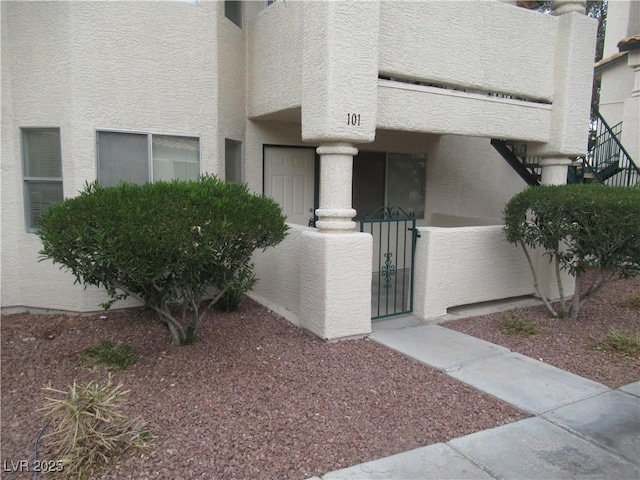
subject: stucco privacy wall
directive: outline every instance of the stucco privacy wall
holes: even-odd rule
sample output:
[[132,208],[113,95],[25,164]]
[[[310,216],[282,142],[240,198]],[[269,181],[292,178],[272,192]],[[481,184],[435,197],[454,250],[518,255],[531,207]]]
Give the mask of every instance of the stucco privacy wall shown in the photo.
[[21,164],[19,143],[20,127],[61,127],[64,196],[74,196],[87,181],[96,179],[95,130],[99,128],[200,136],[202,171],[217,171],[217,96],[216,15],[221,7],[218,2],[189,3],[177,2],[2,2],[3,55],[2,60],[2,125],[2,307],[20,306],[70,310],[97,310],[104,297],[102,293],[92,290],[85,294],[80,286],[73,286],[73,278],[49,262],[37,262],[40,240],[25,230]]
[[[553,64],[548,61],[553,57],[556,41],[555,18],[493,1],[428,1],[424,2],[404,2],[400,8],[398,2],[382,2],[380,12],[379,71],[384,75],[458,87],[503,93],[533,99],[551,101],[553,97]],[[477,29],[482,24],[481,34]]]
[[312,230],[311,227],[289,224],[290,229],[285,239],[278,245],[263,252],[255,253],[252,260],[255,266],[254,271],[258,280],[250,296],[279,314],[283,316],[296,325],[301,326],[300,311],[301,281],[301,263],[303,255],[302,232]]
[[526,257],[520,248],[509,245],[504,236],[501,226],[481,226],[453,228],[420,227],[416,247],[415,262],[414,314],[420,318],[427,319],[445,315],[450,307],[518,296],[534,294],[532,278]]

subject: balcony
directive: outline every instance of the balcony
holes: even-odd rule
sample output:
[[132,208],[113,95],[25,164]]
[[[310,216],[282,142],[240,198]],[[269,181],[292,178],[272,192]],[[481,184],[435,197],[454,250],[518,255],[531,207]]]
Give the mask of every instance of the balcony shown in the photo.
[[[248,115],[254,119],[302,122],[304,133],[305,112],[316,111],[329,126],[317,138],[345,129],[345,113],[364,109],[376,128],[443,134],[456,134],[546,142],[553,127],[553,103],[556,96],[557,60],[565,54],[556,49],[562,44],[558,24],[560,18],[538,13],[497,1],[486,0],[475,2],[430,1],[426,2],[275,2],[250,23],[248,33]],[[374,93],[365,100],[367,91]]]

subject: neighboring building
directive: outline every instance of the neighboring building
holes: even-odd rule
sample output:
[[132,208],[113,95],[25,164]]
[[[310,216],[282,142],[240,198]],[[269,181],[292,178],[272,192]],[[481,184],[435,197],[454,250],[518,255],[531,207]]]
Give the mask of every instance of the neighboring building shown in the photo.
[[[554,15],[538,13],[505,1],[238,1],[92,2],[2,2],[2,306],[5,312],[20,309],[95,311],[105,295],[96,289],[84,290],[49,261],[38,262],[39,239],[34,233],[39,213],[50,203],[72,196],[94,179],[106,183],[195,177],[209,171],[230,181],[245,181],[253,191],[276,197],[293,226],[283,244],[254,258],[259,279],[253,297],[322,338],[342,338],[371,331],[372,303],[387,302],[398,279],[413,283],[413,313],[426,319],[446,313],[448,307],[534,293],[527,263],[521,251],[505,242],[500,223],[505,202],[526,185],[491,146],[491,139],[527,143],[528,153],[542,157],[542,183],[565,183],[570,159],[586,152],[596,21],[584,15],[584,1],[554,1]],[[359,219],[389,202],[416,216],[418,229],[410,232],[408,241],[357,232]],[[411,233],[418,232],[414,266],[395,263],[401,254],[385,250],[387,244],[411,256]],[[541,282],[552,296],[554,289],[550,273],[540,272]],[[399,295],[407,299],[410,290],[407,286]]]
[[603,59],[596,64],[595,75],[601,82],[599,110],[609,126],[619,132],[619,138],[624,148],[636,164],[640,165],[640,2],[633,0],[609,0]]

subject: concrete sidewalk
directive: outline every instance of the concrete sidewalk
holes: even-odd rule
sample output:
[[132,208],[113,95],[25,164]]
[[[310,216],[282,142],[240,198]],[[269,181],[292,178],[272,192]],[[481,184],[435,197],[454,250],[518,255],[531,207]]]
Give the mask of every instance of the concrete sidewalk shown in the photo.
[[616,390],[482,340],[436,325],[405,318],[396,323],[397,328],[382,327],[370,335],[371,339],[421,362],[508,403],[533,416],[517,422],[432,445],[325,474],[322,479],[609,479],[640,479],[640,381]]

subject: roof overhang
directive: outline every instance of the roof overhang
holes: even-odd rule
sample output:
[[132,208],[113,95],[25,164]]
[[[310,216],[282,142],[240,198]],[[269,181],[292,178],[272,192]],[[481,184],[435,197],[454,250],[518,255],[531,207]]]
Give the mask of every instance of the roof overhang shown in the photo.
[[618,52],[595,63],[594,68],[594,74],[597,79],[602,73],[604,71],[621,62],[625,60],[629,52]]
[[626,52],[634,50],[640,49],[640,33],[631,36],[626,38],[622,40],[617,44],[619,52]]

